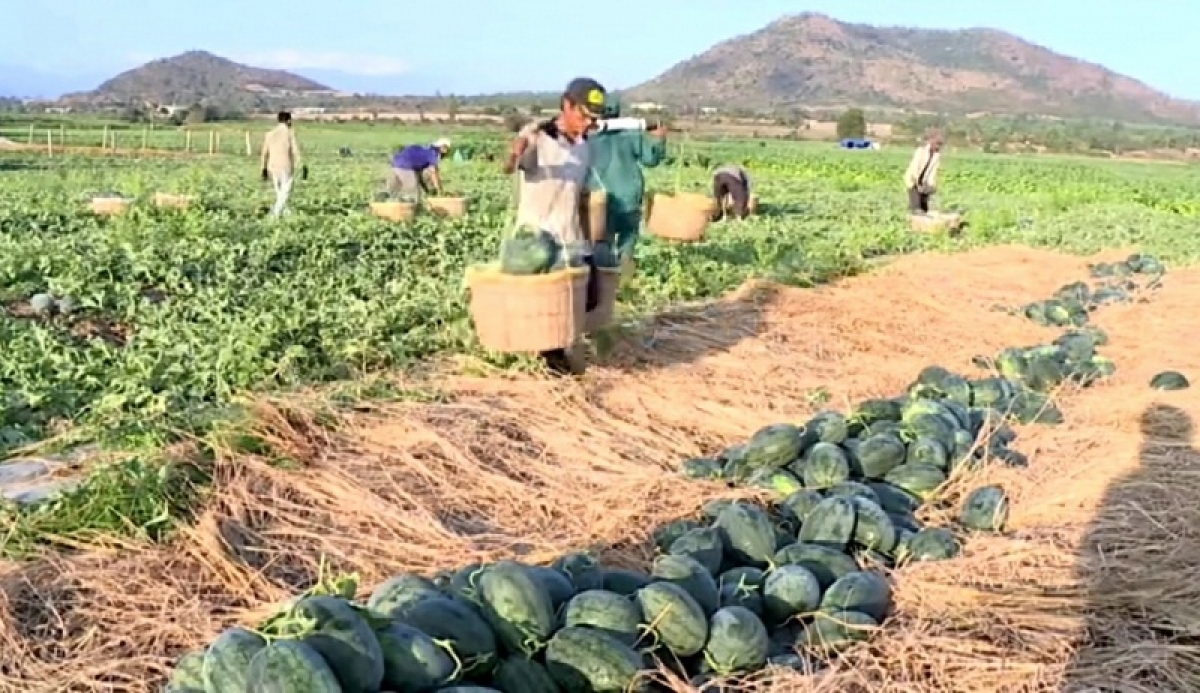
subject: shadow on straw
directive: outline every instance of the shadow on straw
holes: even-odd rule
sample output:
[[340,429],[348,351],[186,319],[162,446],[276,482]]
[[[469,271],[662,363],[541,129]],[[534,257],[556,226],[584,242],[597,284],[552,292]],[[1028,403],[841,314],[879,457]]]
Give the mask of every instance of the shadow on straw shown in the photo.
[[1200,562],[1200,534],[1196,533],[1200,516],[1200,453],[1192,445],[1194,426],[1189,414],[1174,406],[1154,403],[1141,414],[1142,441],[1139,470],[1111,484],[1099,512],[1084,540],[1080,563],[1082,587],[1087,591],[1087,622],[1083,641],[1064,678],[1063,692],[1116,691],[1135,693],[1200,690],[1200,583],[1193,577]]
[[725,352],[740,343],[760,335],[765,329],[764,315],[778,295],[778,288],[765,283],[750,283],[721,300],[675,308],[656,314],[636,323],[612,326],[595,340],[597,349],[597,365],[627,373],[638,372],[694,363],[707,356]]

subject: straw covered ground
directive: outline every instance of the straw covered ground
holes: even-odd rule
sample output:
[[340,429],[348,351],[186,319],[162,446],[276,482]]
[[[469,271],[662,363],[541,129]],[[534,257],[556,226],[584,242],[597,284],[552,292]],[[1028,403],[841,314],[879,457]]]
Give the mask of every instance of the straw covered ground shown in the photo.
[[[401,570],[425,571],[511,556],[534,562],[586,546],[616,564],[640,564],[650,557],[649,533],[663,521],[690,514],[723,488],[679,479],[678,460],[734,442],[768,422],[799,420],[816,409],[900,391],[922,367],[934,363],[970,372],[969,357],[1050,340],[1057,333],[990,308],[1044,298],[1060,285],[1086,277],[1085,259],[1023,248],[997,248],[961,255],[912,256],[869,275],[817,290],[749,289],[718,304],[665,316],[623,341],[580,382],[455,378],[437,384],[446,397],[434,404],[399,404],[347,417],[333,430],[305,419],[303,403],[264,400],[259,408],[264,432],[306,468],[289,471],[243,455],[219,460],[213,497],[198,524],[167,545],[88,548],[69,558],[48,556],[29,565],[4,567],[0,595],[0,691],[153,691],[177,654],[202,645],[230,623],[252,621],[312,579],[322,554],[338,569],[359,571],[365,587]],[[1147,382],[1160,369],[1200,374],[1200,270],[1178,269],[1149,303],[1104,307],[1093,318],[1112,338],[1102,351],[1119,365],[1115,379],[1083,392],[1062,392],[1063,427],[1022,427],[1017,447],[1032,457],[1029,469],[989,469],[960,485],[1003,482],[1014,501],[1010,532],[1004,537],[972,537],[958,560],[903,569],[897,576],[898,616],[870,642],[821,677],[784,676],[760,682],[764,690],[1004,693],[1023,691],[1186,691],[1200,688],[1200,583],[1192,578],[1200,559],[1199,467],[1188,436],[1188,417],[1200,415],[1198,390],[1155,394]]]

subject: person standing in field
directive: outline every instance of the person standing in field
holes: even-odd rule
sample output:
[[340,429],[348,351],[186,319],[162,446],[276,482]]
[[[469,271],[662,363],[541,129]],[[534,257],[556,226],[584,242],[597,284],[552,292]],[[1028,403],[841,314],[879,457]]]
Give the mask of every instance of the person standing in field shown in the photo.
[[619,99],[610,95],[596,132],[590,136],[592,163],[592,175],[589,182],[590,194],[606,194],[606,238],[617,258],[622,261],[631,258],[639,236],[645,193],[645,183],[642,167],[656,167],[666,156],[666,129],[660,122],[647,133],[645,120],[621,117]]
[[717,219],[725,218],[727,209],[738,218],[745,219],[749,214],[749,209],[751,190],[751,180],[745,168],[739,165],[728,164],[718,168],[713,175],[713,194],[718,206]]
[[[592,311],[598,303],[592,245],[584,230],[582,220],[587,214],[587,186],[592,160],[588,134],[604,111],[607,96],[605,88],[594,79],[581,77],[571,81],[563,92],[559,113],[552,119],[527,125],[521,129],[512,143],[502,167],[506,174],[520,173],[520,182],[516,225],[546,231],[560,242],[569,258],[580,258],[591,270],[588,287],[587,310]],[[561,374],[573,371],[570,356],[565,348],[540,354],[551,371]]]
[[440,161],[450,153],[451,145],[450,139],[440,138],[430,146],[412,145],[403,148],[394,155],[392,163],[392,171],[388,186],[388,193],[413,202],[419,201],[422,193],[432,193],[439,196],[442,191],[442,182],[440,176]]
[[943,139],[939,132],[932,130],[927,135],[925,143],[916,149],[905,173],[904,180],[908,195],[910,212],[914,214],[928,214],[930,197],[936,193],[937,176],[940,164]]
[[302,179],[308,179],[308,167],[301,165],[300,153],[292,126],[292,115],[284,110],[277,115],[277,125],[264,136],[261,155],[261,171],[262,179],[272,181],[276,197],[270,216],[277,218],[283,214],[289,199],[296,171],[300,170]]

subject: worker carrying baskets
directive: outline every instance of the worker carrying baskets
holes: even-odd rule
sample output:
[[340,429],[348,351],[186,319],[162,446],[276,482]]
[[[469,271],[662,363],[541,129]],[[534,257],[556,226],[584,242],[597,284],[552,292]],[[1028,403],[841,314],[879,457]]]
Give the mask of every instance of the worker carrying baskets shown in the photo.
[[591,157],[587,135],[604,111],[607,94],[603,86],[591,78],[576,78],[563,91],[560,112],[552,119],[528,125],[517,134],[504,161],[504,170],[520,179],[514,232],[502,242],[500,263],[469,268],[467,275],[471,315],[480,340],[484,347],[501,352],[538,352],[553,373],[572,372],[569,351],[585,331],[587,315],[599,305],[595,241],[603,241],[603,229],[592,229],[588,185]]

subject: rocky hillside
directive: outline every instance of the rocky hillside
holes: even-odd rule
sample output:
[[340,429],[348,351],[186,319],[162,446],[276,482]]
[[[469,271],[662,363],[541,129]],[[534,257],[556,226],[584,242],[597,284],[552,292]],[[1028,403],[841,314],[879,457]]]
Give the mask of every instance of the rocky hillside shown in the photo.
[[1138,81],[1089,62],[1065,56],[1007,33],[991,29],[935,30],[848,24],[820,14],[807,13],[783,18],[754,33],[727,40],[627,92],[630,98],[678,105],[691,104],[732,108],[851,106],[882,107],[966,113],[979,111],[1188,123],[1200,123],[1200,104],[1174,99]]
[[256,98],[277,94],[332,91],[328,87],[309,79],[286,71],[263,69],[245,65],[202,51],[192,51],[172,57],[156,60],[118,75],[104,82],[93,91],[69,95],[66,101],[105,102],[140,104],[146,101],[163,104],[189,105],[197,102],[237,105]]

